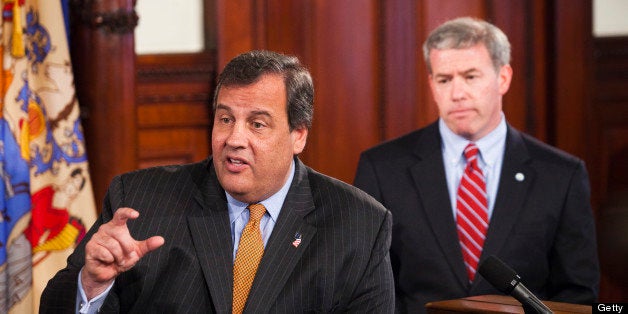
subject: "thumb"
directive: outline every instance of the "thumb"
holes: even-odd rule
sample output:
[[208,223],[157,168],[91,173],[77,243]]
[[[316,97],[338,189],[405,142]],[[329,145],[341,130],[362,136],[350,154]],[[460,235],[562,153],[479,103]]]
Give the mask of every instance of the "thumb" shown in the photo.
[[165,243],[165,239],[163,237],[159,236],[154,236],[142,241],[138,241],[138,245],[140,252],[140,257],[141,257],[150,252],[160,247]]

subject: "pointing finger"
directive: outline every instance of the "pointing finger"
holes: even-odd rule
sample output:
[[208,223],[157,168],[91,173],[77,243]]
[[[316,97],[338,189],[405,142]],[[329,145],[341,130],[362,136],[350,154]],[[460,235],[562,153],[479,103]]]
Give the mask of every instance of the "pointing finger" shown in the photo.
[[131,208],[126,207],[122,207],[117,210],[114,214],[114,216],[111,222],[112,222],[114,226],[122,226],[126,224],[127,220],[131,219],[135,219],[139,216],[139,212],[138,212]]

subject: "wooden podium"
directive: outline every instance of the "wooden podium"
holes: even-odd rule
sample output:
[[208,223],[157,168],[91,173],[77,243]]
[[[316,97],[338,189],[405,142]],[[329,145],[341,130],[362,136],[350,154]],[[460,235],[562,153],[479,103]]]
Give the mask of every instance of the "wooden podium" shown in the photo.
[[[517,300],[510,296],[498,295],[483,295],[457,299],[432,302],[426,304],[427,313],[431,314],[458,313],[524,313],[522,306]],[[547,301],[542,302],[551,309],[555,313],[592,313],[592,307],[584,305]]]

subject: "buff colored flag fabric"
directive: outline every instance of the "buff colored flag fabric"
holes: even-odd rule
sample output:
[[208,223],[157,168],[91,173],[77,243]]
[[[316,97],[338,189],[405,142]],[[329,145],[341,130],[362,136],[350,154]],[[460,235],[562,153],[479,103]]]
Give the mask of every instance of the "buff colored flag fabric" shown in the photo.
[[65,265],[68,256],[95,220],[96,214],[78,105],[76,97],[61,2],[57,0],[2,0],[3,10],[1,37],[2,70],[0,74],[1,111],[0,124],[0,313],[34,313],[38,312],[40,295],[49,279]]

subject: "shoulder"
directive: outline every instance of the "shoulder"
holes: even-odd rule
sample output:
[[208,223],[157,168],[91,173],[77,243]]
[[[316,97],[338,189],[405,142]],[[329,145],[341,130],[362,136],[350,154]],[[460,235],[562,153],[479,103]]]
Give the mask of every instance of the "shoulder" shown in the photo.
[[543,142],[525,133],[514,130],[518,134],[530,157],[534,162],[546,164],[546,165],[561,168],[568,168],[583,167],[584,163],[581,159],[567,152]]
[[112,185],[118,184],[122,184],[126,186],[141,186],[147,188],[151,186],[167,185],[174,186],[185,183],[188,181],[195,181],[196,177],[208,175],[208,165],[210,158],[202,161],[188,164],[172,165],[158,166],[140,169],[118,175],[112,180]]
[[418,129],[390,140],[385,141],[366,150],[361,154],[361,158],[367,158],[375,160],[388,160],[392,157],[409,155],[415,153],[418,147],[427,147],[431,146],[438,147],[440,140],[437,123],[433,123],[423,128]]
[[183,164],[175,164],[171,165],[155,166],[131,171],[118,175],[118,177],[125,177],[148,176],[161,174],[166,175],[173,175],[175,176],[184,174],[188,174],[195,171],[206,169],[210,159],[207,159],[202,161],[193,163]]
[[365,192],[356,187],[337,179],[318,172],[308,167],[308,175],[315,205],[336,204],[333,206],[341,207],[345,210],[358,210],[362,211],[366,210],[378,216],[385,216],[387,209],[383,205]]

